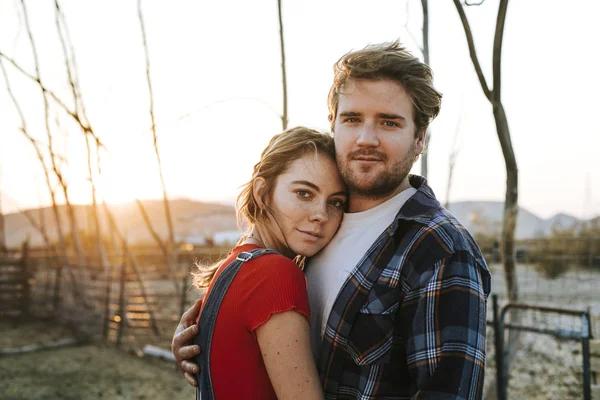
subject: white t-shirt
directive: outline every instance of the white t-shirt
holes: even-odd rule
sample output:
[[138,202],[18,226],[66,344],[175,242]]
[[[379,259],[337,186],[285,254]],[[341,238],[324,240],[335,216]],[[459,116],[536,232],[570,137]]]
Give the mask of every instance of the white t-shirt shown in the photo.
[[339,292],[349,275],[381,233],[392,223],[393,219],[404,204],[417,190],[413,188],[409,188],[376,207],[362,212],[345,214],[341,225],[337,233],[327,247],[311,259],[306,272],[311,316],[311,335],[313,351],[316,359],[319,355],[322,338],[330,312]]

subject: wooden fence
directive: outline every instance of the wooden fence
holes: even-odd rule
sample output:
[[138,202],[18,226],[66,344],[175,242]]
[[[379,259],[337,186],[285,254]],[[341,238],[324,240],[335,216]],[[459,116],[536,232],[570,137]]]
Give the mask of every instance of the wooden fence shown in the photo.
[[[91,340],[104,338],[119,345],[125,344],[141,347],[147,344],[168,348],[174,331],[181,315],[198,297],[199,293],[191,287],[191,271],[195,259],[207,263],[215,262],[224,252],[220,250],[208,249],[191,253],[183,253],[178,256],[175,281],[161,254],[154,252],[134,254],[123,254],[110,257],[110,266],[106,269],[100,267],[98,262],[90,257],[84,269],[74,265],[63,265],[58,258],[41,252],[35,252],[29,256],[29,308],[34,316],[44,318],[55,318],[77,330],[83,338]],[[11,258],[11,264],[21,263],[21,259]],[[13,298],[12,294],[5,296]]]
[[29,313],[30,291],[30,273],[28,261],[28,247],[26,243],[23,246],[20,257],[8,256],[0,255],[0,317],[26,317]]

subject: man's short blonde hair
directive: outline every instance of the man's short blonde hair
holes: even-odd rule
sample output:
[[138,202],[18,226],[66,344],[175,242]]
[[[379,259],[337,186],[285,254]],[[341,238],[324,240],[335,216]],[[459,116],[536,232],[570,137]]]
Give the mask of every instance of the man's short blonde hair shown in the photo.
[[433,74],[429,66],[425,64],[406,50],[398,41],[394,42],[370,45],[361,50],[349,52],[340,58],[334,66],[334,81],[328,96],[329,120],[333,131],[339,103],[339,95],[348,79],[381,80],[390,80],[401,83],[413,102],[413,117],[415,124],[415,137],[424,134],[429,124],[438,114],[440,110],[442,95],[433,86]]

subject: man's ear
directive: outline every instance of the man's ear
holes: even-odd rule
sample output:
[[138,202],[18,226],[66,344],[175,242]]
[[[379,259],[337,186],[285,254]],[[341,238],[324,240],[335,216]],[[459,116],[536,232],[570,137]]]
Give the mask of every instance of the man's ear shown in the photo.
[[418,135],[416,139],[416,153],[417,157],[422,154],[425,148],[426,140],[427,128],[424,128]]
[[256,201],[257,205],[260,210],[265,210],[266,208],[264,200],[264,195],[266,188],[266,182],[263,177],[259,177],[254,180],[252,189],[253,191],[253,196]]

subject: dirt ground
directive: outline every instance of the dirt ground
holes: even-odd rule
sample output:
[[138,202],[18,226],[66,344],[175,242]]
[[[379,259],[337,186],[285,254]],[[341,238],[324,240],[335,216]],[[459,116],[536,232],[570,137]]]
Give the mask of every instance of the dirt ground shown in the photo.
[[[133,351],[120,350],[109,344],[99,343],[66,347],[16,355],[0,355],[0,400],[23,399],[166,399],[171,400],[195,398],[195,392],[176,371],[173,363],[157,359],[139,356]],[[0,320],[0,349],[14,348],[39,343],[51,343],[61,339],[74,337],[70,331],[64,327],[41,322],[30,322],[18,325]]]

